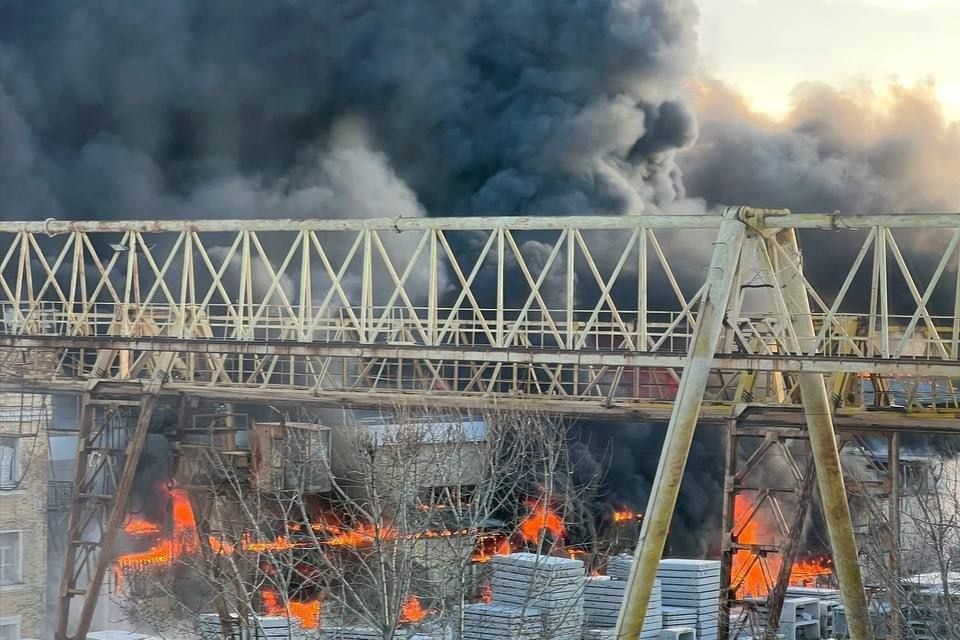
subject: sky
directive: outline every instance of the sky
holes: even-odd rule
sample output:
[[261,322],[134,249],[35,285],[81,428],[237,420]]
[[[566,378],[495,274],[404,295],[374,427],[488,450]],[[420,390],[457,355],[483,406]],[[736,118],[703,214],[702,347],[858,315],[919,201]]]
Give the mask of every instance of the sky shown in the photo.
[[791,92],[798,83],[811,81],[824,82],[841,88],[864,82],[884,84],[891,80],[906,85],[933,80],[947,118],[960,121],[960,0],[698,0],[701,14],[700,31],[703,70],[743,93],[753,109],[779,117],[789,110]]

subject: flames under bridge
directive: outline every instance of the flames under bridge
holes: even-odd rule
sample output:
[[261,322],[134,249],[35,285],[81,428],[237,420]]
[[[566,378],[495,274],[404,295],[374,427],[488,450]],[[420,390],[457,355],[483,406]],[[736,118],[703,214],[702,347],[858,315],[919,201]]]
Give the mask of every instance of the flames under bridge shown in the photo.
[[[868,615],[838,451],[838,434],[914,431],[960,433],[960,214],[874,215],[809,214],[735,207],[718,214],[693,215],[162,221],[0,222],[0,392],[78,394],[84,398],[57,638],[85,637],[105,574],[155,406],[187,399],[390,409],[405,406],[469,412],[485,408],[664,422],[667,432],[619,625],[624,637],[638,637],[696,424],[725,424],[748,430],[775,424],[809,440],[812,462],[806,486],[817,480],[852,638],[870,638]],[[113,404],[134,412],[122,450],[101,451],[105,426],[95,419],[100,406]],[[738,549],[730,507],[725,510],[725,581],[735,583],[728,557]]]

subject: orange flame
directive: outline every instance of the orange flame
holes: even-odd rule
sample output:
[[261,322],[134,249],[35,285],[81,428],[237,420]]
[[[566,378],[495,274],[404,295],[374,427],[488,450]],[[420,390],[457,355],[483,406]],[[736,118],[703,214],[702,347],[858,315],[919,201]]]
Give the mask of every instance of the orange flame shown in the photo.
[[143,536],[156,534],[160,532],[160,526],[156,523],[150,521],[140,516],[132,516],[124,527],[124,531],[129,535],[136,536]]
[[632,521],[637,518],[637,514],[630,510],[619,510],[613,512],[613,523],[620,524]]
[[544,534],[549,533],[556,540],[562,539],[566,532],[563,519],[542,500],[528,502],[528,507],[532,510],[519,525],[519,533],[527,543],[538,543]]
[[242,541],[242,547],[244,550],[256,553],[265,553],[277,551],[284,551],[292,549],[296,546],[286,536],[279,536],[273,541],[253,541],[248,534],[244,534]]
[[388,540],[396,538],[396,533],[390,526],[382,526],[378,527],[373,524],[362,524],[358,528],[345,530],[329,539],[327,543],[336,547],[350,547],[357,548],[371,545],[376,541]]
[[477,542],[476,549],[472,558],[473,562],[482,563],[489,562],[492,557],[498,555],[509,555],[513,549],[509,537],[502,533],[485,534],[478,537]]
[[[181,489],[172,489],[170,493],[172,508],[173,531],[171,538],[160,542],[146,551],[125,554],[118,557],[117,562],[121,569],[141,570],[148,567],[169,565],[176,559],[185,554],[194,552],[198,549],[199,545],[194,517],[187,493]],[[143,521],[149,525],[153,525],[159,531],[159,525]]]
[[796,561],[791,569],[790,584],[797,586],[805,586],[816,583],[817,579],[831,576],[833,573],[832,560],[827,556],[813,556]]
[[320,622],[321,604],[319,598],[305,601],[289,600],[284,603],[275,590],[265,588],[261,590],[261,595],[267,615],[285,617],[289,619],[296,619],[304,629],[317,629]]
[[419,598],[415,595],[411,595],[406,599],[401,608],[399,623],[409,623],[418,622],[424,619],[428,612],[423,608]]
[[[741,586],[737,593],[739,597],[748,596],[765,596],[769,592],[760,559],[754,562],[754,555],[747,551],[739,551],[733,556],[732,576],[735,581],[744,576]],[[828,556],[809,556],[796,561],[791,568],[789,581],[791,585],[803,586],[814,582],[819,578],[832,576],[832,562]],[[764,526],[761,519],[756,516],[743,527],[736,539],[743,544],[758,544],[773,537]],[[750,499],[738,494],[735,499],[735,521],[739,522],[751,508]],[[775,555],[769,555],[763,560],[766,564],[768,574],[772,580],[776,580],[782,565],[782,559]]]

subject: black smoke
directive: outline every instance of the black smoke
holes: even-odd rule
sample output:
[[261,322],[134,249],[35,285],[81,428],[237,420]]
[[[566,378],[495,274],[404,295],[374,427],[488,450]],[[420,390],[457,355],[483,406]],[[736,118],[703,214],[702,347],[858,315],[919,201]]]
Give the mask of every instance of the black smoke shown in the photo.
[[[697,130],[682,87],[696,62],[696,9],[692,1],[468,2],[427,3],[299,1],[279,3],[186,2],[142,3],[7,2],[0,21],[0,131],[3,137],[0,177],[0,211],[5,219],[73,218],[262,217],[408,214],[531,213],[637,213],[683,194],[674,152],[692,142]],[[338,132],[345,128],[364,131],[346,142]],[[398,186],[381,198],[384,184]],[[350,199],[358,190],[369,198]]]

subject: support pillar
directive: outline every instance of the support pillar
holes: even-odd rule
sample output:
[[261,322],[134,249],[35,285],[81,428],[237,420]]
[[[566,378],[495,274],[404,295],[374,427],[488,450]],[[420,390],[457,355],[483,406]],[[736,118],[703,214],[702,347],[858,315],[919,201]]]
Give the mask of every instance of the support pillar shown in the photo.
[[[823,375],[802,373],[797,375],[813,457],[816,465],[818,485],[832,551],[834,564],[846,613],[851,640],[872,640],[873,636],[858,559],[858,554],[832,419],[832,410]],[[776,270],[773,274],[774,296],[781,294],[799,347],[805,353],[813,350],[816,337],[805,281],[802,276],[802,262],[795,231],[787,228],[768,240],[769,244],[778,243],[783,255],[795,265],[796,269],[786,265],[776,269],[778,253],[772,245],[770,251]]]
[[711,370],[711,363],[719,341],[734,285],[747,228],[739,218],[740,208],[728,208],[721,223],[707,277],[707,285],[699,311],[688,355],[675,400],[660,459],[626,587],[623,606],[620,611],[615,636],[625,640],[635,640],[639,638],[677,499],[681,482]]

